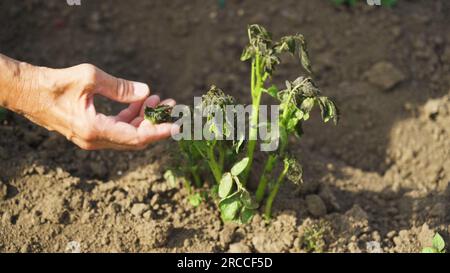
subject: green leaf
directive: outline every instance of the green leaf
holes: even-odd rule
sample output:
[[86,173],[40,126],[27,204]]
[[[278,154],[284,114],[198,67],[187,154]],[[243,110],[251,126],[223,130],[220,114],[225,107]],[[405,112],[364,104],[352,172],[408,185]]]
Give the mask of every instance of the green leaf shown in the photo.
[[231,192],[233,185],[233,179],[231,174],[229,173],[225,173],[222,178],[220,182],[218,190],[218,194],[220,198],[226,198]]
[[434,248],[430,247],[426,247],[422,249],[422,253],[437,253],[437,250]]
[[249,46],[246,46],[244,49],[240,58],[241,61],[246,61],[252,58],[254,54],[254,50],[253,47]]
[[249,223],[252,219],[256,212],[255,210],[244,207],[241,212],[240,215],[240,221],[242,224],[246,224]]
[[231,174],[234,176],[237,176],[244,171],[247,166],[249,162],[249,158],[247,156],[240,161],[235,164],[232,168],[231,170]]
[[214,198],[218,198],[218,191],[219,187],[216,183],[215,185],[211,187],[210,192],[211,196]]
[[434,248],[439,252],[443,251],[445,248],[445,242],[441,235],[438,233],[436,233],[433,239],[432,244],[433,248]]
[[302,40],[302,42],[300,46],[300,56],[302,65],[307,72],[311,74],[312,73],[312,69],[308,52],[306,42],[305,40]]
[[194,193],[196,194],[193,194],[189,196],[188,195],[188,200],[191,205],[195,207],[197,207],[201,204],[202,200],[202,196],[198,193]]
[[233,194],[219,203],[219,207],[221,212],[222,219],[226,222],[235,220],[236,217],[238,213],[242,206],[242,205],[238,198],[237,194]]
[[[313,98],[305,98],[302,103],[301,102],[300,108],[304,114],[305,117],[310,111],[311,113],[312,108],[314,107],[315,101]],[[306,118],[305,119],[306,121]]]
[[277,98],[277,93],[278,95],[279,89],[274,85],[271,86],[271,87],[267,89],[263,89],[262,91],[266,93],[275,98]]

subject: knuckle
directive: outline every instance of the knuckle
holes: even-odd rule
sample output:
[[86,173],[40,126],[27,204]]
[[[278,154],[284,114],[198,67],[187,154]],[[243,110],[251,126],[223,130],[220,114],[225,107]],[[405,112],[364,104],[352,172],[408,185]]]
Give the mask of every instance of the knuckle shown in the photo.
[[98,70],[94,65],[90,64],[83,64],[79,66],[82,72],[81,75],[82,75],[84,84],[89,86],[95,84],[96,80],[97,80]]
[[78,145],[81,149],[89,151],[95,150],[96,148],[93,144],[89,143],[82,143]]
[[80,134],[80,138],[88,143],[93,142],[97,140],[97,134],[95,130],[91,129],[84,129],[86,130],[82,130]]

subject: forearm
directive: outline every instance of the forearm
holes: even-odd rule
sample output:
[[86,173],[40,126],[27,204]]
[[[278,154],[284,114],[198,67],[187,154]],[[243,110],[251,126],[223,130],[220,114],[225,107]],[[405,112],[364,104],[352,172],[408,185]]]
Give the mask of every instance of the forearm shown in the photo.
[[0,106],[4,107],[19,113],[23,113],[27,104],[29,103],[31,92],[37,92],[37,87],[39,84],[40,73],[38,72],[41,68],[33,66],[24,62],[17,61],[0,54]]

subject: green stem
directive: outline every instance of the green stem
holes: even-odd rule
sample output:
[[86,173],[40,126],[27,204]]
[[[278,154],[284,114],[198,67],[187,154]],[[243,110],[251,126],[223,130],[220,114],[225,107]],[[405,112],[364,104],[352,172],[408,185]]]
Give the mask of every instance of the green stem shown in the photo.
[[254,153],[257,142],[259,111],[260,104],[263,84],[264,84],[264,78],[268,78],[264,75],[261,75],[261,71],[260,57],[257,53],[255,60],[252,61],[251,93],[252,95],[252,112],[250,121],[249,136],[247,155],[249,161],[247,166],[244,172],[242,182],[245,185],[248,179],[251,169],[253,162],[254,157]]
[[196,169],[192,168],[191,169],[191,174],[194,180],[194,182],[196,186],[196,187],[201,188],[202,186],[202,182],[198,173]]
[[273,169],[276,162],[276,160],[277,156],[274,154],[270,154],[267,160],[262,174],[260,179],[256,193],[256,201],[259,203],[263,200],[268,182],[269,180],[269,176]]
[[208,163],[209,166],[217,183],[220,183],[220,181],[222,177],[222,172],[221,172],[219,164],[218,164],[214,154],[214,150],[213,148],[209,148],[207,151]]
[[223,142],[224,141],[220,142],[218,147],[219,157],[218,163],[220,168],[221,173],[223,173],[225,162],[225,151],[223,146]]
[[273,188],[270,193],[266,203],[265,210],[265,216],[266,220],[270,219],[271,218],[271,214],[273,202],[275,198],[278,193],[280,187],[288,171],[289,167],[289,165],[287,164],[285,164],[283,171],[282,171],[277,180]]

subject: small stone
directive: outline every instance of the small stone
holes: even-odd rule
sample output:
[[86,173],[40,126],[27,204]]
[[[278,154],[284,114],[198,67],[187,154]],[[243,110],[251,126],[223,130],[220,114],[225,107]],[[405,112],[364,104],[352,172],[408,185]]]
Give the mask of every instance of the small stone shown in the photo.
[[68,253],[81,253],[81,244],[79,242],[75,241],[70,241],[66,246],[65,252]]
[[148,211],[147,211],[143,214],[143,218],[146,220],[148,220],[152,219],[152,211],[150,210]]
[[137,217],[143,216],[141,215],[148,210],[149,210],[149,208],[147,204],[141,203],[137,203],[133,205],[131,209],[131,213]]
[[431,216],[442,218],[444,218],[446,215],[446,210],[447,212],[446,205],[447,204],[441,203],[436,203],[432,208],[430,212]]
[[369,241],[371,242],[366,242],[366,251],[369,253],[383,253],[383,249],[381,248],[381,244],[379,242],[375,241]]
[[7,185],[0,181],[0,201],[8,199],[7,198]]
[[232,224],[226,224],[223,229],[220,233],[220,241],[222,245],[226,247],[227,245],[231,243],[234,238],[236,227],[237,229],[237,226]]
[[276,240],[270,236],[266,234],[258,234],[253,237],[252,242],[253,245],[256,250],[260,253],[279,253],[284,251],[286,247],[283,242]]
[[429,228],[428,224],[424,223],[426,224],[423,224],[419,233],[418,234],[417,238],[420,243],[422,247],[428,247],[432,245],[432,241],[435,233],[434,232],[434,231]]
[[91,171],[93,176],[97,178],[102,179],[106,177],[108,173],[108,169],[106,167],[104,163],[99,161],[100,162],[91,162],[89,165],[89,167]]
[[437,116],[438,115],[441,102],[439,99],[431,99],[427,101],[423,107],[423,111],[426,117],[431,118],[433,118]]
[[238,242],[238,243],[231,244],[229,247],[229,253],[251,253],[251,248],[246,244],[242,242]]
[[387,62],[379,62],[373,66],[363,75],[367,78],[368,82],[381,88],[384,90],[390,90],[398,84],[406,79],[405,75],[399,70],[391,63]]
[[305,199],[307,206],[308,210],[313,216],[318,217],[324,216],[327,212],[326,206],[325,205],[321,198],[317,195],[307,195]]

